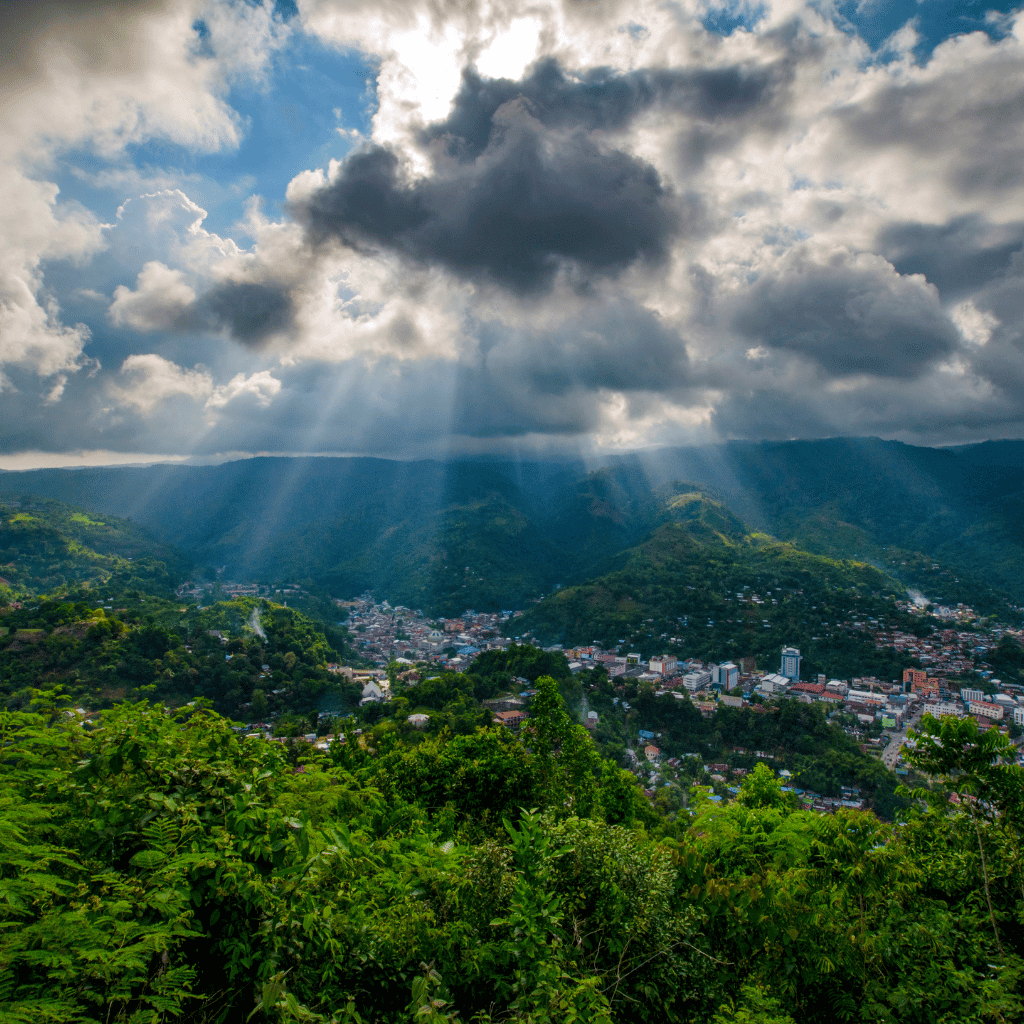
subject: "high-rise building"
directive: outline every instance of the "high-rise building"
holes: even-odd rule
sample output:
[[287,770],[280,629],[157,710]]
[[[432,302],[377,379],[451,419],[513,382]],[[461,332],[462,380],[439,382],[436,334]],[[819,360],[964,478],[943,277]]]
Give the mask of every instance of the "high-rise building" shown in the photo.
[[726,662],[717,666],[717,684],[723,691],[728,692],[734,688],[738,683],[738,668],[734,663]]
[[800,673],[801,655],[799,650],[791,647],[785,647],[782,651],[780,674],[793,681],[798,681],[800,677]]

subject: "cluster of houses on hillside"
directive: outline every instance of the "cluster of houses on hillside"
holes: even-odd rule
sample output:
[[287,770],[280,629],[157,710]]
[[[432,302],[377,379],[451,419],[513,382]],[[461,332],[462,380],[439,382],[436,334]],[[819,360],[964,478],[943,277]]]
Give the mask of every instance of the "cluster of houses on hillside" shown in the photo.
[[392,607],[387,601],[378,604],[368,595],[352,601],[335,601],[336,606],[347,611],[347,619],[342,621],[353,635],[357,649],[362,656],[382,667],[394,660],[400,664],[424,661],[442,665],[456,671],[464,670],[482,650],[506,647],[513,642],[501,635],[501,626],[515,613],[510,611],[499,613],[479,613],[468,611],[458,618],[430,622],[421,611],[399,606]]

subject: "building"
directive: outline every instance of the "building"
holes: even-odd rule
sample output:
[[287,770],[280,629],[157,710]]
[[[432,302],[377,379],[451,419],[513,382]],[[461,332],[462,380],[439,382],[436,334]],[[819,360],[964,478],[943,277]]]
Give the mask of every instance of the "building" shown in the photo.
[[918,684],[924,684],[927,678],[927,674],[925,670],[910,668],[906,668],[903,672],[903,679],[904,689],[906,689],[908,683],[911,689]]
[[653,745],[648,745],[644,747],[644,753],[648,761],[653,762],[657,762],[660,758],[660,752],[659,748]]
[[1013,709],[1013,723],[1019,726],[1024,726],[1024,707],[1018,706]]
[[979,689],[964,688],[960,690],[961,699],[966,703],[973,701],[979,702],[983,701],[984,693]]
[[791,681],[788,677],[780,674],[768,674],[763,677],[757,688],[767,694],[782,692],[787,688]]
[[721,663],[717,668],[717,683],[724,692],[728,692],[738,685],[738,681],[739,671],[737,666],[731,662]]
[[668,655],[651,657],[649,664],[649,670],[653,673],[657,673],[664,677],[670,677],[676,674],[678,667],[677,657]]
[[800,673],[801,655],[799,649],[787,647],[782,650],[780,673],[781,675],[792,681],[798,681],[800,677]]
[[523,722],[527,720],[527,715],[521,711],[504,711],[495,713],[494,718],[495,722],[504,726],[514,733],[519,732]]
[[687,673],[682,678],[683,684],[688,691],[693,692],[699,691],[711,683],[711,672],[702,670]]
[[993,703],[972,700],[968,704],[970,715],[980,716],[991,719],[995,721],[1000,721],[1004,716],[1004,711],[1002,707]]

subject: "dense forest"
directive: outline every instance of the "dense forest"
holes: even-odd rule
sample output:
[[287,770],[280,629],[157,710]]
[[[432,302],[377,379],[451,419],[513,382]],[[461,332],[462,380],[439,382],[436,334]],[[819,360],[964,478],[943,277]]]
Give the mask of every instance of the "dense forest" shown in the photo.
[[1024,1016],[1024,872],[1021,857],[1024,781],[1007,742],[969,722],[926,720],[913,759],[937,784],[915,794],[897,826],[858,810],[821,815],[799,810],[764,764],[747,776],[736,802],[716,806],[695,786],[689,806],[670,818],[656,814],[629,774],[600,758],[584,729],[572,725],[554,678],[539,676],[529,724],[520,740],[500,726],[426,736],[409,727],[346,735],[324,752],[242,736],[200,701],[174,712],[159,704],[125,702],[82,723],[53,693],[38,692],[26,708],[0,712],[2,795],[0,799],[0,1017],[6,1021],[411,1022],[415,1021],[650,1022],[1013,1021]]
[[191,565],[208,574],[224,568],[228,579],[301,580],[343,597],[370,590],[380,597],[440,616],[515,607],[560,585],[576,584],[604,574],[606,559],[643,541],[660,523],[674,520],[678,490],[696,487],[720,501],[747,526],[828,558],[868,562],[941,604],[964,603],[1006,621],[1020,621],[1024,604],[1024,541],[1020,529],[1024,443],[1004,442],[933,450],[871,438],[786,442],[736,442],[704,448],[661,449],[603,460],[597,467],[574,461],[396,461],[362,458],[258,458],[212,466],[158,466],[0,473],[0,495],[43,495],[82,508],[92,517],[127,516],[185,554]]

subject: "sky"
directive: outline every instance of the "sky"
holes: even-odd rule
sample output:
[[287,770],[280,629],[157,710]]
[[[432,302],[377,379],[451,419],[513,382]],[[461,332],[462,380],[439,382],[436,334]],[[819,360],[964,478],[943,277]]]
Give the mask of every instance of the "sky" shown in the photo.
[[933,446],[1024,435],[1024,13],[1011,5],[933,0],[629,0],[6,0],[0,64],[0,468],[238,457],[259,453],[367,454],[394,457],[585,455],[718,440],[873,435]]

